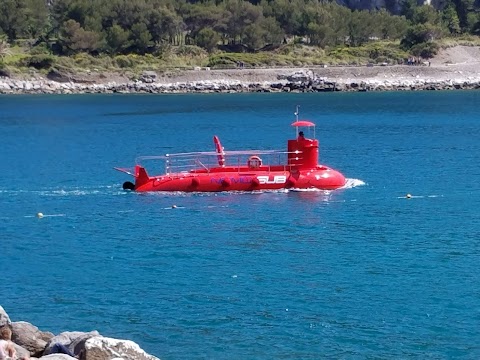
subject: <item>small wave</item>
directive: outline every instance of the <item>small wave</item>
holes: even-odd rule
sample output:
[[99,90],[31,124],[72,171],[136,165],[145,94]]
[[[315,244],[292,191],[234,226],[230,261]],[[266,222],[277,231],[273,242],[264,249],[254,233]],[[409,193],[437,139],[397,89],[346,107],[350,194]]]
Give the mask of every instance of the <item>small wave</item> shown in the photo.
[[164,210],[177,209],[184,209],[186,208],[182,206],[172,205],[173,206],[163,208]]
[[291,188],[290,191],[295,192],[319,192],[323,193],[328,194],[332,191],[330,190],[324,190],[316,188]]
[[39,195],[44,196],[76,196],[93,195],[101,193],[101,191],[97,190],[82,190],[78,189],[76,190],[59,190],[41,191],[40,190]]
[[431,198],[436,198],[443,197],[443,195],[435,195],[437,194],[429,195],[416,195],[406,194],[408,195],[401,196],[397,196],[397,199],[414,199]]
[[[366,185],[365,182],[359,179],[353,179],[347,178],[346,181],[345,185],[339,188],[340,189],[348,189],[360,186]],[[292,191],[299,192],[321,192],[327,194],[334,190],[325,190],[314,188],[309,188],[305,189],[301,188],[294,188],[290,190]]]
[[287,189],[267,189],[263,190],[243,191],[232,191],[210,192],[193,192],[171,191],[155,191],[140,193],[135,194],[142,195],[160,196],[169,197],[179,197],[202,196],[220,196],[243,195],[247,194],[254,195],[269,193],[287,193],[291,190]]
[[38,215],[27,215],[23,217],[26,218],[32,218],[36,217],[40,218],[49,217],[64,217],[67,215],[65,214],[40,214],[42,215],[36,214]]
[[[171,191],[154,191],[141,193],[131,192],[140,195],[162,196],[167,197],[178,197],[201,196],[223,196],[252,194],[255,195],[269,193],[278,193],[301,192],[320,192],[326,194],[330,194],[333,190],[326,190],[315,188],[293,188],[287,189],[283,188],[281,189],[270,189],[247,191],[233,191],[211,192],[193,192]],[[356,187],[366,185],[362,180],[356,179],[346,179],[346,184],[338,189],[347,189]]]
[[346,184],[341,188],[343,189],[347,189],[365,185],[367,184],[363,181],[359,179],[353,179],[347,178],[346,180]]
[[[119,184],[105,185],[86,187],[60,188],[56,188],[36,190],[24,190],[0,189],[0,193],[9,196],[15,196],[27,194],[36,194],[40,196],[53,197],[84,196],[95,195],[109,193],[115,195],[124,195],[130,193],[130,191],[121,190]],[[290,189],[278,189],[274,190],[270,189],[247,191],[234,191],[212,192],[193,192],[171,191],[157,191],[142,193],[131,192],[141,196],[146,194],[155,196],[172,197],[207,196],[223,196],[235,194],[253,194],[276,193],[287,193],[291,191],[296,192],[329,192],[326,190],[322,190],[314,188],[303,189],[295,188]],[[365,184],[362,180],[356,179],[347,179],[346,184],[340,189],[346,189],[360,186]]]
[[0,193],[9,196],[16,196],[28,194],[33,194],[41,196],[61,197],[66,196],[76,196],[95,195],[114,192],[121,193],[125,193],[122,191],[116,191],[120,185],[99,185],[101,186],[81,187],[61,188],[57,187],[53,188],[35,189],[19,189],[21,190],[13,189],[0,189]]

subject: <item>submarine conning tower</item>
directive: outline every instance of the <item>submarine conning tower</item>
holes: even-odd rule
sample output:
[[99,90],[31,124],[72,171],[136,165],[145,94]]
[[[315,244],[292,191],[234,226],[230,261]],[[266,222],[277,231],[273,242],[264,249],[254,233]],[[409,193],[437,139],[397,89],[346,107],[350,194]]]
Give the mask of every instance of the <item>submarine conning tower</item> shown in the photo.
[[[300,169],[309,169],[316,168],[318,164],[319,150],[319,141],[315,137],[315,123],[305,120],[298,120],[298,106],[295,114],[297,117],[296,121],[290,124],[296,128],[296,138],[288,141],[288,145],[287,149],[288,153],[288,164],[298,167]],[[308,132],[306,135],[301,129],[305,127]],[[309,137],[313,135],[313,139]]]

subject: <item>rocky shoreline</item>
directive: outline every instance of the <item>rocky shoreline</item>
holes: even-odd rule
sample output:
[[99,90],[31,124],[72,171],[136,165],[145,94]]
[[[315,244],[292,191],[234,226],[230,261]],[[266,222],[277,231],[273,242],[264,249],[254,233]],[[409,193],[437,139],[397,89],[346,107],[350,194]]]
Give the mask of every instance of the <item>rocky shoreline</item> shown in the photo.
[[92,72],[81,75],[66,74],[42,77],[38,76],[31,79],[0,77],[0,94],[57,94],[128,93],[233,93],[256,92],[338,92],[383,91],[454,90],[471,90],[480,88],[480,63],[444,64],[433,63],[433,66],[362,66],[334,67],[239,69],[213,70],[201,68],[158,74],[148,70],[137,79],[131,80],[118,74],[96,74]]
[[[63,332],[57,335],[52,333],[39,330],[36,326],[24,321],[12,322],[2,306],[0,306],[0,349],[0,358],[8,360],[27,360],[32,359],[55,360],[109,360],[113,359],[122,360],[160,360],[156,357],[148,354],[132,341],[116,339],[102,336],[97,331],[85,332]],[[9,353],[8,349],[13,346],[14,350]]]
[[130,93],[148,93],[157,94],[180,93],[228,93],[261,92],[348,92],[371,91],[408,91],[431,90],[471,90],[480,88],[480,78],[460,79],[425,79],[421,78],[407,79],[389,79],[381,80],[377,79],[339,80],[319,77],[310,71],[299,71],[284,75],[273,81],[248,81],[224,79],[205,80],[186,82],[146,82],[139,80],[135,81],[98,83],[60,82],[46,79],[36,80],[19,80],[4,78],[0,78],[0,94],[95,94]]
[[452,47],[443,49],[433,58],[418,65],[407,65],[371,64],[355,66],[310,66],[303,68],[265,68],[259,67],[247,68],[215,69],[196,67],[192,69],[174,69],[157,71],[146,71],[134,78],[123,73],[99,71],[95,69],[86,69],[81,73],[67,73],[52,69],[48,75],[41,75],[34,72],[28,75],[7,74],[12,77],[0,77],[0,94],[39,94],[150,93],[156,94],[169,93],[217,93],[274,92],[339,92],[386,91],[453,90],[467,90],[480,89],[480,47],[457,45]]

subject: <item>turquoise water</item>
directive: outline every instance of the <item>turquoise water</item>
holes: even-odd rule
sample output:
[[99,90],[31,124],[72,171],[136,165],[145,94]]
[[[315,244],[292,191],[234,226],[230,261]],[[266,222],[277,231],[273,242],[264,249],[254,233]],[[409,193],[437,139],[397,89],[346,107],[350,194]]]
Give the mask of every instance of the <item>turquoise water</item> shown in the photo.
[[[1,304],[14,321],[28,321],[47,331],[97,330],[105,336],[130,339],[161,359],[258,359],[389,358],[475,359],[480,357],[480,293],[478,265],[480,261],[480,122],[478,116],[479,92],[411,92],[405,93],[300,94],[11,96],[0,96],[0,241]],[[290,126],[297,103],[302,117],[316,122],[322,162],[341,171],[358,186],[333,192],[283,192],[232,194],[138,194],[121,191],[121,184],[129,178],[111,168],[132,165],[136,156],[213,149],[212,135],[217,134],[228,151],[253,148],[283,149],[294,131]],[[38,211],[48,215],[40,220],[34,216]]]

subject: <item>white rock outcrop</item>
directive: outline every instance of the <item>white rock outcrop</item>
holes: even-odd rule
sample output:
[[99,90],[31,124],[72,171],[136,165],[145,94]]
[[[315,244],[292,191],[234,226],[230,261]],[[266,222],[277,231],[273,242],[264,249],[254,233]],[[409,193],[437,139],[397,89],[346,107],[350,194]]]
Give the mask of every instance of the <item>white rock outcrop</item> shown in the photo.
[[96,336],[88,339],[85,343],[85,360],[110,360],[114,359],[133,360],[160,360],[156,357],[148,354],[132,341],[128,340],[122,340],[100,336]]
[[10,325],[11,323],[10,319],[8,315],[5,311],[3,307],[1,305],[0,307],[0,327],[7,325]]

